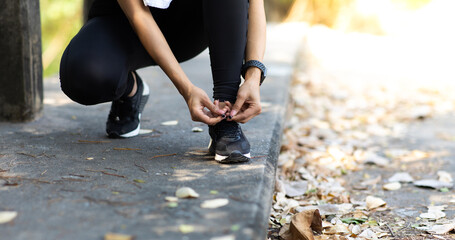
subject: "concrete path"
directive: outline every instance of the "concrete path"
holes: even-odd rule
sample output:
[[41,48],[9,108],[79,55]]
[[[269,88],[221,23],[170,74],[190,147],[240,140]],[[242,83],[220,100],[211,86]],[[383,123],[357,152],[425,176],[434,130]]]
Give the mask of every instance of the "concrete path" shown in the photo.
[[[206,126],[191,121],[185,102],[167,78],[156,67],[144,69],[138,72],[151,88],[151,97],[142,118],[142,128],[153,131],[131,139],[109,139],[105,137],[105,123],[110,104],[104,104],[88,107],[73,103],[60,91],[58,78],[45,79],[45,109],[42,117],[35,121],[23,124],[0,123],[0,211],[14,211],[19,214],[13,221],[0,225],[0,239],[102,239],[108,232],[121,233],[134,236],[138,239],[210,239],[216,237],[228,236],[232,239],[265,239],[273,188],[275,169],[288,94],[287,89],[292,72],[295,55],[304,27],[300,25],[269,25],[269,49],[266,63],[270,69],[269,76],[262,89],[263,114],[242,127],[252,145],[252,161],[246,164],[234,165],[221,165],[206,157],[209,138]],[[205,52],[193,60],[183,64],[183,68],[195,84],[209,92],[212,88],[208,54]],[[180,199],[177,206],[169,206],[164,197],[174,196],[177,189],[184,186],[193,188],[201,195],[197,199]],[[223,198],[230,200],[228,205],[214,209],[205,209],[200,206],[204,200]],[[178,125],[164,126],[161,122],[177,120]],[[201,127],[205,132],[192,132],[192,127]]]

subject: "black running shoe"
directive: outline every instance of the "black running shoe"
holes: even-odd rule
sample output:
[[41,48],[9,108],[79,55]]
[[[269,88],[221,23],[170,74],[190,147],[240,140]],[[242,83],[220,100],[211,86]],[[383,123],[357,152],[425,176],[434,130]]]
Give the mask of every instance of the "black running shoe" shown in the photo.
[[214,126],[209,126],[209,133],[211,137],[211,141],[209,147],[209,153],[215,156],[215,160],[221,163],[235,163],[246,162],[250,160],[250,145],[243,132],[239,124],[233,121],[228,121],[224,120]]
[[111,107],[109,115],[107,121],[106,126],[106,130],[108,137],[113,138],[126,138],[136,136],[139,134],[140,126],[140,122],[141,114],[148,99],[149,95],[149,88],[147,84],[134,72],[136,77],[137,87],[137,91],[135,95],[124,99],[120,99],[113,101]]

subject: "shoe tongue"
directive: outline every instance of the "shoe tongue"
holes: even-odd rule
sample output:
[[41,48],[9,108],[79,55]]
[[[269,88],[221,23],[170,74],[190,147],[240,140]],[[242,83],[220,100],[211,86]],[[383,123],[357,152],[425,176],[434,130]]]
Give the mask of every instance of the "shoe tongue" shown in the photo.
[[216,127],[218,132],[222,132],[228,135],[235,136],[239,127],[237,122],[232,121],[228,121],[224,120],[223,121],[217,124]]

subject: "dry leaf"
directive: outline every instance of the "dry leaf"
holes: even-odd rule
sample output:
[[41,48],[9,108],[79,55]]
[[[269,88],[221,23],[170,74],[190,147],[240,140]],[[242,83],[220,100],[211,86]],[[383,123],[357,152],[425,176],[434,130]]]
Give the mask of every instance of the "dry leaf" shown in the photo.
[[180,233],[181,231],[184,234],[190,233],[194,231],[194,226],[190,225],[183,224],[179,226]]
[[384,157],[382,157],[374,153],[370,153],[372,152],[368,153],[367,154],[364,158],[363,162],[367,164],[374,164],[378,166],[384,167],[389,165],[390,164],[390,160]]
[[446,215],[443,211],[447,205],[443,205],[441,206],[428,206],[428,211],[429,212],[420,214],[420,217],[423,218],[434,220],[436,220],[445,217]]
[[227,205],[229,202],[229,200],[224,198],[220,198],[220,199],[207,200],[205,201],[201,204],[201,208],[207,208],[212,209],[221,207]]
[[366,199],[366,205],[368,210],[372,210],[377,208],[382,207],[386,205],[386,202],[380,198],[375,197],[371,196],[367,196]]
[[399,182],[404,183],[413,182],[414,180],[412,176],[409,173],[405,172],[404,172],[395,173],[395,174],[387,180],[390,182]]
[[140,129],[139,131],[139,135],[148,134],[154,132],[154,130],[152,129]]
[[333,235],[338,234],[342,235],[349,234],[350,232],[350,230],[343,224],[338,224],[331,226],[324,230],[324,234]]
[[142,149],[134,148],[121,148],[115,147],[112,149],[120,151],[138,151]]
[[204,130],[202,128],[198,127],[194,127],[193,129],[192,127],[192,132],[203,132]]
[[435,189],[448,188],[452,188],[453,186],[453,184],[432,179],[425,179],[423,180],[415,181],[414,184],[415,185],[419,187],[433,188]]
[[290,226],[288,231],[284,233],[282,237],[287,240],[314,240],[313,230],[318,233],[322,233],[322,220],[318,210],[316,209],[314,210],[310,210],[304,211],[294,215],[291,220]]
[[398,182],[392,182],[390,183],[384,184],[383,187],[384,190],[393,191],[397,190],[401,188],[401,184]]
[[166,196],[165,199],[166,201],[171,202],[177,202],[178,200],[178,198],[176,197],[170,196]]
[[428,230],[427,231],[434,234],[445,234],[453,230],[454,230],[455,226],[455,222],[452,221],[451,223],[440,225],[434,225]]
[[362,231],[362,228],[358,225],[353,225],[352,230],[351,228],[351,232],[355,235],[359,235]]
[[234,235],[225,235],[227,236],[213,237],[209,240],[234,240],[236,239]]
[[283,182],[286,195],[290,197],[294,197],[303,195],[304,194],[305,194],[308,189],[308,182],[306,181],[294,181],[292,182]]
[[438,180],[442,182],[451,183],[453,182],[453,180],[450,173],[449,173],[445,171],[439,171],[437,172],[438,178]]
[[0,214],[0,224],[2,224],[7,223],[11,221],[17,217],[17,212],[13,211],[1,211]]
[[334,215],[343,215],[348,213],[353,209],[353,205],[348,203],[344,203],[342,204],[324,204],[316,206],[310,206],[300,207],[296,209],[297,212],[301,212],[307,210],[318,209],[321,216]]
[[133,240],[134,238],[134,236],[127,235],[123,234],[113,233],[107,233],[106,235],[105,233],[104,240]]
[[176,197],[181,198],[195,198],[199,197],[199,194],[191,188],[187,187],[181,187],[183,188],[179,188],[176,192]]
[[170,121],[166,121],[161,123],[161,125],[166,126],[173,126],[178,124],[178,121],[176,120],[172,120]]
[[378,239],[377,235],[370,229],[367,229],[365,230],[360,234],[357,236],[362,237],[368,239]]

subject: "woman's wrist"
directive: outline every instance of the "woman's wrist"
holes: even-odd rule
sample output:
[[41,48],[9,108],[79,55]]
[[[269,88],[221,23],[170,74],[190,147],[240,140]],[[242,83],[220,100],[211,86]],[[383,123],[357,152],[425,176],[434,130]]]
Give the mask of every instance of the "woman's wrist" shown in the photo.
[[257,82],[258,87],[260,85],[261,75],[262,74],[261,70],[255,67],[251,67],[249,68],[248,68],[245,74],[245,81],[252,82]]

